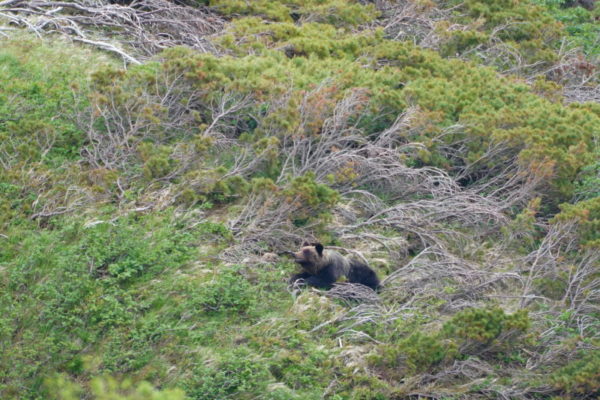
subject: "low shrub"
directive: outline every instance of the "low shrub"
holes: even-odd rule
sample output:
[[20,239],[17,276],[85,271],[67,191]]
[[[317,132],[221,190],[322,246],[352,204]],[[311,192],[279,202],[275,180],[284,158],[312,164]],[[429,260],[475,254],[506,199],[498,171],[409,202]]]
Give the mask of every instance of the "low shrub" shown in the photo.
[[195,305],[208,313],[232,313],[243,314],[249,312],[257,302],[256,292],[246,277],[242,276],[240,267],[233,267],[219,271],[213,280],[203,286],[198,288],[198,292],[194,299]]
[[223,354],[216,360],[207,362],[193,368],[191,376],[181,385],[191,400],[222,399],[228,398],[235,394],[236,398],[250,398],[264,393],[269,380],[269,373],[265,363],[258,359],[245,348],[240,348],[232,352]]
[[[127,379],[120,381],[110,377],[96,377],[91,380],[89,385],[90,389],[90,395],[85,397],[91,400],[183,400],[187,399],[184,392],[179,389],[157,389],[147,382],[134,383]],[[84,389],[80,383],[72,381],[67,377],[63,375],[58,375],[55,377],[46,380],[46,390],[50,399],[57,400],[74,400],[81,399],[81,395],[85,392]]]
[[569,399],[574,398],[600,396],[600,350],[593,350],[582,354],[581,358],[573,361],[558,370],[552,374],[550,379],[554,387],[567,395]]

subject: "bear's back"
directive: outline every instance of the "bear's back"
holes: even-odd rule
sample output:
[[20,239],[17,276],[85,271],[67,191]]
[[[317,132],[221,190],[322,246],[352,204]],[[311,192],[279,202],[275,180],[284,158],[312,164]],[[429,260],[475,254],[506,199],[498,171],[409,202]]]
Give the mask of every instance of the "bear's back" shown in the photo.
[[317,266],[319,270],[329,267],[335,271],[335,278],[337,279],[343,276],[347,276],[350,270],[350,263],[348,259],[336,251],[332,250],[325,250],[323,255],[321,264]]

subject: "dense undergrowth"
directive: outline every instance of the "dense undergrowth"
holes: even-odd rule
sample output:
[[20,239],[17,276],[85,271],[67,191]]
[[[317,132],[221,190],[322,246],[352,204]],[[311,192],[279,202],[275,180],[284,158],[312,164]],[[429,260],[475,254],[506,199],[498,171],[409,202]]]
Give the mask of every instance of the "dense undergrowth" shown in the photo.
[[[0,3],[0,18],[37,32],[38,36],[6,24],[0,32],[0,398],[13,399],[478,399],[588,399],[600,395],[600,149],[600,97],[594,98],[598,85],[598,10],[567,7],[564,1],[340,1],[247,1],[227,0],[179,2],[175,11],[157,0],[146,5],[167,14],[187,9],[206,17],[201,28],[184,20],[184,29],[199,29],[195,42],[151,25],[146,33],[96,20],[93,42],[60,28],[99,15],[88,3],[44,14],[42,6],[21,1]],[[328,291],[287,286],[287,279],[297,268],[280,253],[295,249],[305,239],[318,240],[349,255],[366,258],[384,281],[378,295],[343,283]],[[99,2],[105,12],[135,14],[139,9]],[[105,39],[100,48],[124,57],[129,66],[93,47]],[[63,35],[42,35],[50,25]],[[29,6],[39,19],[25,13]]]

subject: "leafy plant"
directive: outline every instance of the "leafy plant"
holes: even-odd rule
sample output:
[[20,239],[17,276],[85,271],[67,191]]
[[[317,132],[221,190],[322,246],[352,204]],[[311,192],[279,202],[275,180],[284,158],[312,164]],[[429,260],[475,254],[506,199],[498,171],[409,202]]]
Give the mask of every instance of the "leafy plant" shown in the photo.
[[[90,384],[92,400],[184,400],[187,398],[181,389],[169,389],[161,390],[155,389],[149,382],[143,382],[135,384],[128,380],[119,381],[110,377],[95,377]],[[65,376],[59,375],[52,379],[48,379],[46,385],[48,394],[51,399],[62,400],[74,400],[79,399],[84,390],[82,386],[77,383],[71,381]]]
[[242,274],[240,268],[231,268],[220,272],[218,276],[212,281],[200,288],[197,296],[195,296],[194,302],[206,312],[211,313],[223,312],[228,313],[246,313],[257,303],[256,293],[252,290],[252,286]]
[[591,396],[600,394],[600,353],[597,349],[583,354],[580,359],[572,361],[552,374],[551,380],[555,388],[567,394],[571,398],[575,398],[579,395],[586,395]]
[[454,344],[444,340],[437,335],[427,335],[419,332],[413,334],[393,345],[383,346],[379,349],[379,355],[376,359],[375,364],[384,366],[391,369],[400,368],[404,375],[408,375],[425,371],[429,371],[442,361],[447,360],[451,360],[456,357],[456,348]]
[[191,377],[182,385],[191,399],[202,399],[206,398],[221,399],[235,394],[240,395],[253,395],[264,393],[269,374],[264,363],[254,359],[252,354],[243,347],[235,351],[225,354],[219,359],[207,364],[198,366],[193,369]]

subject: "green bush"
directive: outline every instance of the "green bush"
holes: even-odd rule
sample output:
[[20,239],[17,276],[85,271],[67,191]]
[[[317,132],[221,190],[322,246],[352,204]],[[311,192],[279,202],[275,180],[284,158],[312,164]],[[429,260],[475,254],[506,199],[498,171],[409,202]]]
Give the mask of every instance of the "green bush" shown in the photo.
[[[129,220],[124,218],[113,222],[104,222],[98,223],[88,228],[83,228],[84,234],[80,247],[80,257],[87,264],[92,275],[98,277],[110,277],[119,282],[126,282],[131,279],[146,274],[156,275],[165,270],[181,265],[191,258],[191,249],[185,244],[192,241],[191,234],[175,232],[171,229],[151,230],[144,234],[140,234],[138,226],[131,225]],[[154,221],[150,218],[145,221],[151,228]]]
[[560,205],[561,212],[556,215],[553,220],[555,223],[573,220],[579,223],[578,233],[581,240],[581,245],[591,247],[600,247],[600,196],[591,199],[578,202],[574,204],[564,204]]
[[480,357],[484,354],[493,356],[510,353],[510,359],[522,360],[519,356],[512,353],[521,348],[514,348],[517,344],[522,345],[524,341],[522,335],[529,329],[530,323],[526,310],[521,310],[509,315],[504,313],[502,309],[496,307],[484,309],[466,309],[455,314],[439,331],[427,334],[418,331],[392,344],[379,345],[376,354],[369,357],[372,365],[383,370],[385,374],[400,378],[424,372],[430,373],[444,363],[476,353]]
[[294,225],[299,226],[306,224],[309,220],[325,222],[329,221],[330,211],[339,200],[339,193],[329,187],[325,184],[318,183],[315,179],[314,173],[310,172],[303,176],[293,178],[290,184],[282,192],[286,202],[293,204],[297,210],[294,213]]
[[236,0],[210,0],[209,4],[222,13],[237,15],[256,15],[276,21],[292,22],[302,18],[307,18],[338,26],[354,26],[372,21],[378,15],[373,5],[362,5],[359,1],[331,0],[309,0],[305,1],[297,0],[256,0],[251,2]]
[[[143,382],[134,384],[129,380],[117,381],[116,379],[108,377],[98,377],[91,380],[90,384],[91,392],[91,397],[85,397],[94,400],[184,400],[187,398],[181,389],[169,389],[161,390],[155,389],[149,382]],[[80,399],[84,391],[81,385],[68,379],[67,377],[60,375],[46,381],[46,390],[49,397],[55,400],[75,400]]]
[[87,91],[87,78],[90,71],[108,64],[108,60],[104,59],[96,54],[68,44],[62,40],[40,41],[32,35],[18,34],[8,39],[4,38],[0,44],[0,158],[3,162],[0,168],[5,167],[9,164],[42,162],[52,165],[58,165],[66,159],[76,159],[85,136],[76,123],[76,115],[88,104],[82,99]]
[[288,58],[300,57],[315,57],[321,59],[335,58],[340,59],[353,59],[359,56],[366,46],[374,45],[382,39],[382,31],[366,31],[352,34],[328,24],[312,22],[299,25],[290,22],[270,23],[254,17],[249,17],[235,20],[229,33],[220,37],[220,44],[241,56],[250,53],[258,53],[269,54],[268,49],[278,48],[283,49],[284,53]]
[[305,389],[310,389],[328,384],[323,380],[323,369],[330,367],[327,353],[318,349],[311,349],[311,351],[282,350],[274,356],[270,364],[269,369],[271,373],[276,380],[284,383],[289,387],[296,390]]
[[600,44],[597,39],[600,34],[600,27],[595,20],[600,14],[600,8],[596,6],[594,10],[587,10],[582,7],[565,7],[570,0],[533,0],[533,2],[547,8],[552,16],[557,20],[564,24],[566,32],[570,35],[570,39],[574,40],[575,44],[582,47],[585,53],[593,57],[600,57]]
[[456,354],[456,348],[451,342],[445,341],[437,335],[427,335],[420,332],[416,332],[405,339],[400,341],[394,345],[387,345],[380,347],[375,364],[394,369],[399,368],[407,375],[428,371],[441,362],[445,360],[450,360],[454,358]]
[[240,398],[250,398],[264,393],[270,376],[264,362],[256,359],[254,355],[243,347],[232,352],[223,354],[218,360],[207,362],[194,368],[190,378],[186,379],[182,386],[190,399],[196,400],[229,398],[234,395]]
[[[31,203],[35,201],[34,194],[25,187],[7,182],[0,182],[0,227],[4,227],[16,222],[25,215],[26,215],[31,213]],[[0,171],[0,180],[2,180],[2,176]]]
[[474,342],[489,343],[500,336],[500,334],[512,331],[523,333],[529,329],[530,323],[527,310],[519,310],[512,314],[508,315],[499,307],[483,309],[472,308],[458,312],[448,323],[444,324],[443,330],[446,336]]
[[208,313],[220,313],[218,312],[243,314],[248,312],[257,302],[256,292],[248,281],[248,279],[241,274],[241,268],[229,268],[219,272],[217,276],[213,280],[202,287],[198,288],[198,293],[194,298],[194,302],[197,307]]
[[173,150],[167,146],[157,146],[151,143],[142,143],[138,146],[138,150],[141,159],[144,164],[143,169],[144,176],[149,180],[161,178],[167,176],[176,166],[176,161],[170,157]]
[[135,291],[135,286],[161,276],[166,271],[182,268],[197,251],[192,245],[196,240],[191,231],[179,231],[177,224],[169,220],[171,216],[167,213],[163,216],[129,216],[87,225],[78,220],[61,220],[53,231],[30,231],[10,238],[18,247],[18,252],[5,248],[0,271],[0,330],[8,334],[0,343],[0,370],[4,371],[0,389],[0,398],[10,398],[20,391],[19,398],[35,398],[47,373],[65,371],[77,375],[86,373],[82,358],[85,347],[97,345],[102,338],[107,345],[103,369],[119,371],[135,371],[146,365],[154,356],[156,341],[162,337],[163,326],[150,319],[132,328],[148,309]]
[[552,374],[550,379],[555,388],[569,395],[569,398],[578,398],[582,395],[587,397],[600,395],[600,351],[596,350],[583,352],[580,359],[572,361]]
[[531,324],[527,310],[521,309],[512,314],[506,314],[499,306],[481,309],[475,308],[462,310],[453,316],[451,320],[444,324],[442,331],[442,335],[456,343],[461,354],[465,356],[472,354],[494,357],[504,361],[515,360],[522,363],[522,358],[514,352],[521,352],[521,347],[527,343],[525,335]]
[[[554,202],[568,200],[575,189],[574,181],[579,171],[591,161],[593,152],[593,133],[600,121],[594,114],[577,106],[565,107],[547,102],[532,94],[525,87],[498,79],[491,70],[477,69],[477,71],[457,71],[453,78],[418,79],[406,86],[405,93],[421,106],[431,111],[431,117],[441,119],[441,124],[459,123],[465,126],[464,132],[445,136],[446,146],[464,139],[467,143],[462,162],[468,163],[478,158],[490,143],[504,141],[513,152],[511,156],[518,154],[518,161],[535,173],[548,176],[547,180],[553,182],[553,190],[546,200]],[[458,161],[441,157],[436,150],[437,143],[430,147],[430,157],[426,162],[449,168]],[[499,158],[487,161],[485,168],[494,169],[504,162],[515,162]],[[426,137],[437,134],[439,130],[424,134],[419,140],[426,143]],[[486,86],[475,82],[487,81]]]
[[[558,59],[554,49],[562,33],[561,24],[555,21],[545,10],[529,1],[495,0],[471,0],[463,1],[453,0],[448,3],[459,7],[449,21],[442,21],[437,28],[441,35],[449,38],[441,46],[442,53],[453,56],[472,49],[476,46],[491,41],[486,47],[491,47],[494,43],[489,39],[499,40],[516,49],[527,64],[549,65]],[[481,61],[506,69],[514,66],[505,64],[503,59],[487,59],[483,56]],[[458,22],[466,25],[469,29],[465,31],[457,30],[445,32],[445,28],[453,22]]]
[[4,230],[9,224],[23,224],[34,212],[35,205],[42,209],[47,197],[67,198],[66,187],[73,189],[81,175],[73,173],[75,161],[79,159],[80,150],[86,136],[77,123],[77,116],[89,105],[85,97],[89,90],[88,77],[93,70],[110,64],[108,60],[94,53],[60,40],[41,41],[35,36],[16,31],[0,42],[0,230]]

